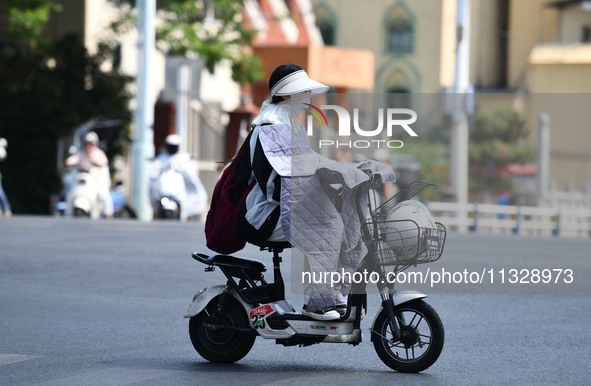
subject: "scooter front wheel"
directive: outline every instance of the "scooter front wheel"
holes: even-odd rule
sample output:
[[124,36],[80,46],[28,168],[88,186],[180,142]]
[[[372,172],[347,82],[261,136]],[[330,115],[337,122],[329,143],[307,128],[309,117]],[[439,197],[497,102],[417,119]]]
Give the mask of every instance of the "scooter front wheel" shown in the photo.
[[73,216],[76,217],[90,217],[90,213],[89,213],[84,210],[80,208],[74,208],[73,212]]
[[385,364],[396,371],[414,373],[422,371],[431,366],[438,358],[442,350],[444,342],[444,331],[442,323],[435,310],[422,300],[416,300],[396,307],[396,317],[403,337],[395,342],[385,309],[381,311],[377,318],[372,331],[372,340],[377,354]]
[[[218,303],[220,296],[215,296],[202,312],[190,318],[189,325],[189,332],[192,344],[198,353],[204,358],[212,362],[223,363],[230,363],[235,362],[243,358],[250,350],[254,343],[256,336],[246,333],[233,331],[219,326],[240,328],[244,329],[249,328],[249,323],[244,309],[238,301],[230,296],[225,300],[223,308],[218,312]],[[218,326],[212,329],[211,325]]]

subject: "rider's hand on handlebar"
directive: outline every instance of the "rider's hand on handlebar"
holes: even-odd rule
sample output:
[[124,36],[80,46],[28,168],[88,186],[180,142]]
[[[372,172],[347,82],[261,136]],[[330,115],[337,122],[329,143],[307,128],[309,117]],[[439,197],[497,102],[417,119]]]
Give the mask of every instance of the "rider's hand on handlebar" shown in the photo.
[[380,174],[371,174],[370,176],[371,180],[370,182],[372,187],[375,189],[377,189],[381,187],[383,183],[382,178]]

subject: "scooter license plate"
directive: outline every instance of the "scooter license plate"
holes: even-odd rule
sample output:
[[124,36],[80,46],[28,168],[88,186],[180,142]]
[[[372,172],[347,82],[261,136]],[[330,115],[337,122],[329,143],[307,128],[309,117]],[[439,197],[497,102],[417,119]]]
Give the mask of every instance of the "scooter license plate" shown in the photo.
[[428,250],[431,251],[439,251],[440,249],[440,241],[439,237],[435,236],[427,236],[426,239],[426,243],[425,241]]

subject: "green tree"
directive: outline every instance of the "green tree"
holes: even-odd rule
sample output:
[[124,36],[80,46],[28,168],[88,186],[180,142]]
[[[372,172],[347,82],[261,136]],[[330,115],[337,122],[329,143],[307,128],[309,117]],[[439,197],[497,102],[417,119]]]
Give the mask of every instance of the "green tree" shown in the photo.
[[[90,55],[75,36],[66,36],[54,42],[43,33],[52,13],[61,11],[61,0],[5,0],[0,3],[0,15],[9,22],[0,28],[0,136],[8,138],[9,145],[7,161],[0,165],[4,176],[4,186],[16,213],[46,213],[50,211],[49,196],[60,192],[61,185],[57,170],[57,138],[71,133],[75,127],[92,118],[99,116],[123,119],[123,129],[109,141],[108,155],[111,160],[117,154],[124,154],[129,147],[131,114],[129,110],[130,95],[126,87],[132,79],[116,72],[102,70],[104,63],[114,58],[107,44],[101,44],[98,54]],[[161,21],[158,25],[157,36],[158,47],[166,55],[202,56],[210,69],[221,60],[231,60],[234,80],[242,84],[254,83],[262,78],[260,59],[245,52],[255,32],[244,27],[241,12],[242,2],[231,0],[158,0],[158,15]],[[114,31],[123,32],[127,28],[134,28],[134,0],[119,0],[130,5],[126,14],[112,26]],[[213,11],[215,18],[208,17]]]
[[129,107],[130,95],[126,88],[131,79],[115,72],[106,72],[101,69],[102,64],[113,55],[104,44],[96,55],[89,55],[77,36],[68,35],[54,42],[44,36],[43,31],[51,11],[59,11],[59,2],[55,0],[20,0],[6,2],[0,12],[9,17],[8,36],[0,45],[0,136],[8,139],[8,159],[1,165],[5,189],[16,213],[46,214],[50,212],[50,196],[62,190],[57,165],[57,140],[62,136],[71,134],[75,127],[94,117],[101,116],[123,119],[123,129],[110,139],[108,156],[112,159],[115,155],[124,153],[129,144],[129,125],[131,118]]
[[[157,0],[157,11],[158,21],[156,35],[156,46],[163,54],[174,56],[200,57],[204,59],[209,70],[213,71],[215,65],[223,60],[229,60],[232,65],[233,80],[241,84],[253,84],[263,79],[262,66],[260,59],[248,51],[256,31],[245,27],[242,15],[243,2],[239,0]],[[135,19],[133,7],[112,25],[113,30],[117,33],[122,33],[131,28]],[[135,5],[135,0],[120,0],[131,6]]]
[[0,15],[7,15],[9,21],[7,30],[11,41],[22,49],[35,48],[43,41],[43,37],[42,32],[50,18],[51,13],[61,11],[61,6],[59,0],[4,0],[0,6]]
[[427,189],[421,193],[422,199],[431,200],[436,200],[440,198],[442,190],[449,178],[449,166],[445,159],[445,144],[440,141],[428,138],[413,141],[413,140],[404,141],[404,147],[396,152],[403,154],[411,154],[421,166],[417,180],[439,184],[439,189]]
[[525,143],[530,131],[526,118],[518,112],[510,108],[502,107],[490,114],[479,112],[475,114],[469,139],[470,189],[475,192],[484,192],[492,194],[497,194],[503,192],[511,192],[513,188],[511,180],[506,176],[506,167],[511,164],[524,164],[534,160],[534,153]]

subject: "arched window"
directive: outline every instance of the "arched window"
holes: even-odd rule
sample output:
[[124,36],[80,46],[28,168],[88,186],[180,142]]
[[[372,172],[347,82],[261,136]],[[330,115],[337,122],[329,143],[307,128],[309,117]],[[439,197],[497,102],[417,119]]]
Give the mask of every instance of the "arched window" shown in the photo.
[[397,20],[389,26],[388,35],[388,51],[394,53],[409,53],[413,52],[414,40],[414,32],[411,23],[407,20]]
[[591,43],[591,26],[584,26],[582,30],[582,37],[581,42],[586,43]]
[[414,27],[414,17],[408,8],[403,4],[398,4],[391,9],[386,15],[386,50],[390,53],[410,53],[414,52],[414,42],[415,38]]
[[387,107],[394,108],[411,108],[412,101],[411,100],[411,95],[409,90],[405,88],[396,87],[388,90]]
[[332,25],[327,23],[327,22],[323,20],[317,22],[317,27],[319,28],[323,41],[325,45],[334,45],[335,41],[334,36],[334,29]]
[[321,4],[314,9],[316,21],[316,26],[318,27],[324,43],[326,45],[336,45],[336,14],[325,4]]

